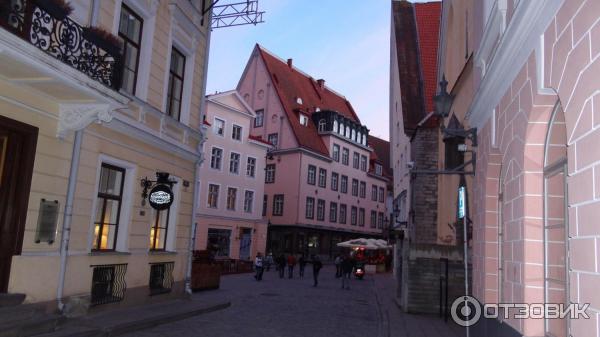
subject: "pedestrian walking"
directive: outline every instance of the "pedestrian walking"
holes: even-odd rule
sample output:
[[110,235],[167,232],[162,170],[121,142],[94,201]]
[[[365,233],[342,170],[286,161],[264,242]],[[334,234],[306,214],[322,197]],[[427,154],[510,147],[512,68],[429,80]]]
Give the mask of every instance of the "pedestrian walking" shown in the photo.
[[254,276],[257,281],[261,281],[262,279],[264,269],[263,268],[263,258],[261,253],[259,252],[258,252],[255,259],[254,264],[256,272],[255,276]]
[[312,256],[313,273],[314,285],[312,286],[317,287],[318,285],[318,277],[320,270],[322,267],[322,263],[320,260],[319,256],[315,255]]
[[342,281],[342,289],[350,289],[350,282],[352,273],[355,267],[355,261],[352,257],[348,256],[346,256],[342,259],[341,264],[342,277],[341,275]]
[[271,266],[274,262],[273,256],[272,252],[269,252],[265,259],[265,264],[264,269],[265,267],[267,272],[271,270],[270,269]]
[[286,260],[283,254],[281,254],[277,259],[277,265],[279,273],[279,277],[282,278],[284,278],[284,274],[285,270]]
[[306,259],[304,258],[304,254],[301,254],[300,258],[298,259],[299,269],[299,277],[303,279],[305,267],[307,263]]
[[289,279],[292,279],[293,277],[293,271],[296,264],[297,263],[296,258],[293,254],[290,254],[287,259],[288,271],[288,275]]
[[336,272],[335,277],[338,278],[342,276],[342,274],[341,263],[343,259],[341,255],[337,255],[334,261],[335,266],[336,268]]

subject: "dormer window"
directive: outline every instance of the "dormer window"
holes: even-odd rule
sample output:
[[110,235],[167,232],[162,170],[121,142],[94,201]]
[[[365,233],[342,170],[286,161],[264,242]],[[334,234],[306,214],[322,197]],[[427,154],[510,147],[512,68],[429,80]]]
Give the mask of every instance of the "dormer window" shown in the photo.
[[350,126],[348,125],[346,125],[345,132],[345,137],[349,138],[350,136]]
[[380,176],[381,176],[383,172],[382,171],[382,165],[377,163],[375,165],[375,173]]
[[300,114],[299,119],[301,125],[306,126],[308,125],[308,117],[306,115],[302,114]]
[[304,104],[303,103],[302,99],[299,97],[296,98],[296,103],[300,105]]
[[356,134],[356,133],[355,129],[352,129],[352,133],[350,138],[353,140],[355,140]]
[[357,136],[357,140],[355,140],[359,143],[362,143],[362,136],[361,132],[358,132]]
[[326,120],[324,119],[320,119],[318,123],[318,131],[321,132],[325,132],[326,130]]
[[367,136],[364,134],[363,133],[362,144],[365,146],[367,146]]
[[333,125],[333,130],[334,132],[338,132],[338,121],[336,120],[334,120]]

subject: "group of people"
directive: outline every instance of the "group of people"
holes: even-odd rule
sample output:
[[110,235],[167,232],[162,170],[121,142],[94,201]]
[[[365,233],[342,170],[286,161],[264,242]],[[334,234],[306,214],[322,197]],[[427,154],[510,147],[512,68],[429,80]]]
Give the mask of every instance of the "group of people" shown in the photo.
[[[299,267],[298,276],[303,279],[305,268],[308,263],[312,264],[314,287],[318,286],[318,279],[319,273],[323,265],[318,255],[312,255],[310,261],[305,258],[304,254],[300,254],[298,258],[292,254],[286,256],[282,254],[274,258],[270,252],[265,258],[259,251],[256,256],[254,263],[256,273],[254,277],[257,281],[261,281],[263,276],[264,270],[270,271],[271,265],[275,265],[280,278],[284,279],[286,267],[288,271],[288,278],[291,279],[294,277],[294,269],[297,264]],[[355,259],[351,254],[346,255],[337,255],[334,261],[336,268],[335,278],[341,278],[341,285],[342,289],[350,289],[350,280],[353,272],[356,267],[357,263]]]
[[268,272],[272,264],[275,264],[277,270],[280,278],[284,278],[286,267],[288,271],[288,278],[291,279],[294,277],[294,269],[297,264],[299,268],[298,276],[303,279],[305,268],[308,263],[312,264],[314,287],[318,286],[318,279],[319,273],[323,265],[318,255],[312,255],[310,260],[305,258],[304,254],[299,255],[298,259],[293,253],[287,256],[282,254],[274,258],[270,252],[265,258],[259,251],[256,256],[254,263],[256,273],[254,277],[257,281],[261,282],[265,268]]

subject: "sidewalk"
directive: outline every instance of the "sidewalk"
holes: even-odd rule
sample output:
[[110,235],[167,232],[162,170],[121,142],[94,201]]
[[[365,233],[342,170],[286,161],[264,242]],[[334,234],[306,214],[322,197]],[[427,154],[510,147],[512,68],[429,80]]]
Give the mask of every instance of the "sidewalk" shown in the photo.
[[441,318],[436,315],[424,315],[410,314],[403,312],[396,302],[394,297],[396,292],[396,281],[391,274],[379,274],[374,277],[374,286],[381,317],[381,327],[379,337],[461,337],[465,336],[464,330],[450,319],[446,322]]

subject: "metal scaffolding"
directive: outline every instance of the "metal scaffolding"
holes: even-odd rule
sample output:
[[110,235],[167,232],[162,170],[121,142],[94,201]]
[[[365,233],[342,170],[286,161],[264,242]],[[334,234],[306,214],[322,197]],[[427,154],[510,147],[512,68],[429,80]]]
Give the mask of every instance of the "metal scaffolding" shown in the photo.
[[204,13],[212,9],[211,29],[244,25],[251,24],[255,25],[264,22],[263,17],[264,11],[259,11],[258,6],[258,0],[247,0],[244,2],[216,5],[220,0],[213,0],[209,6],[203,9]]

